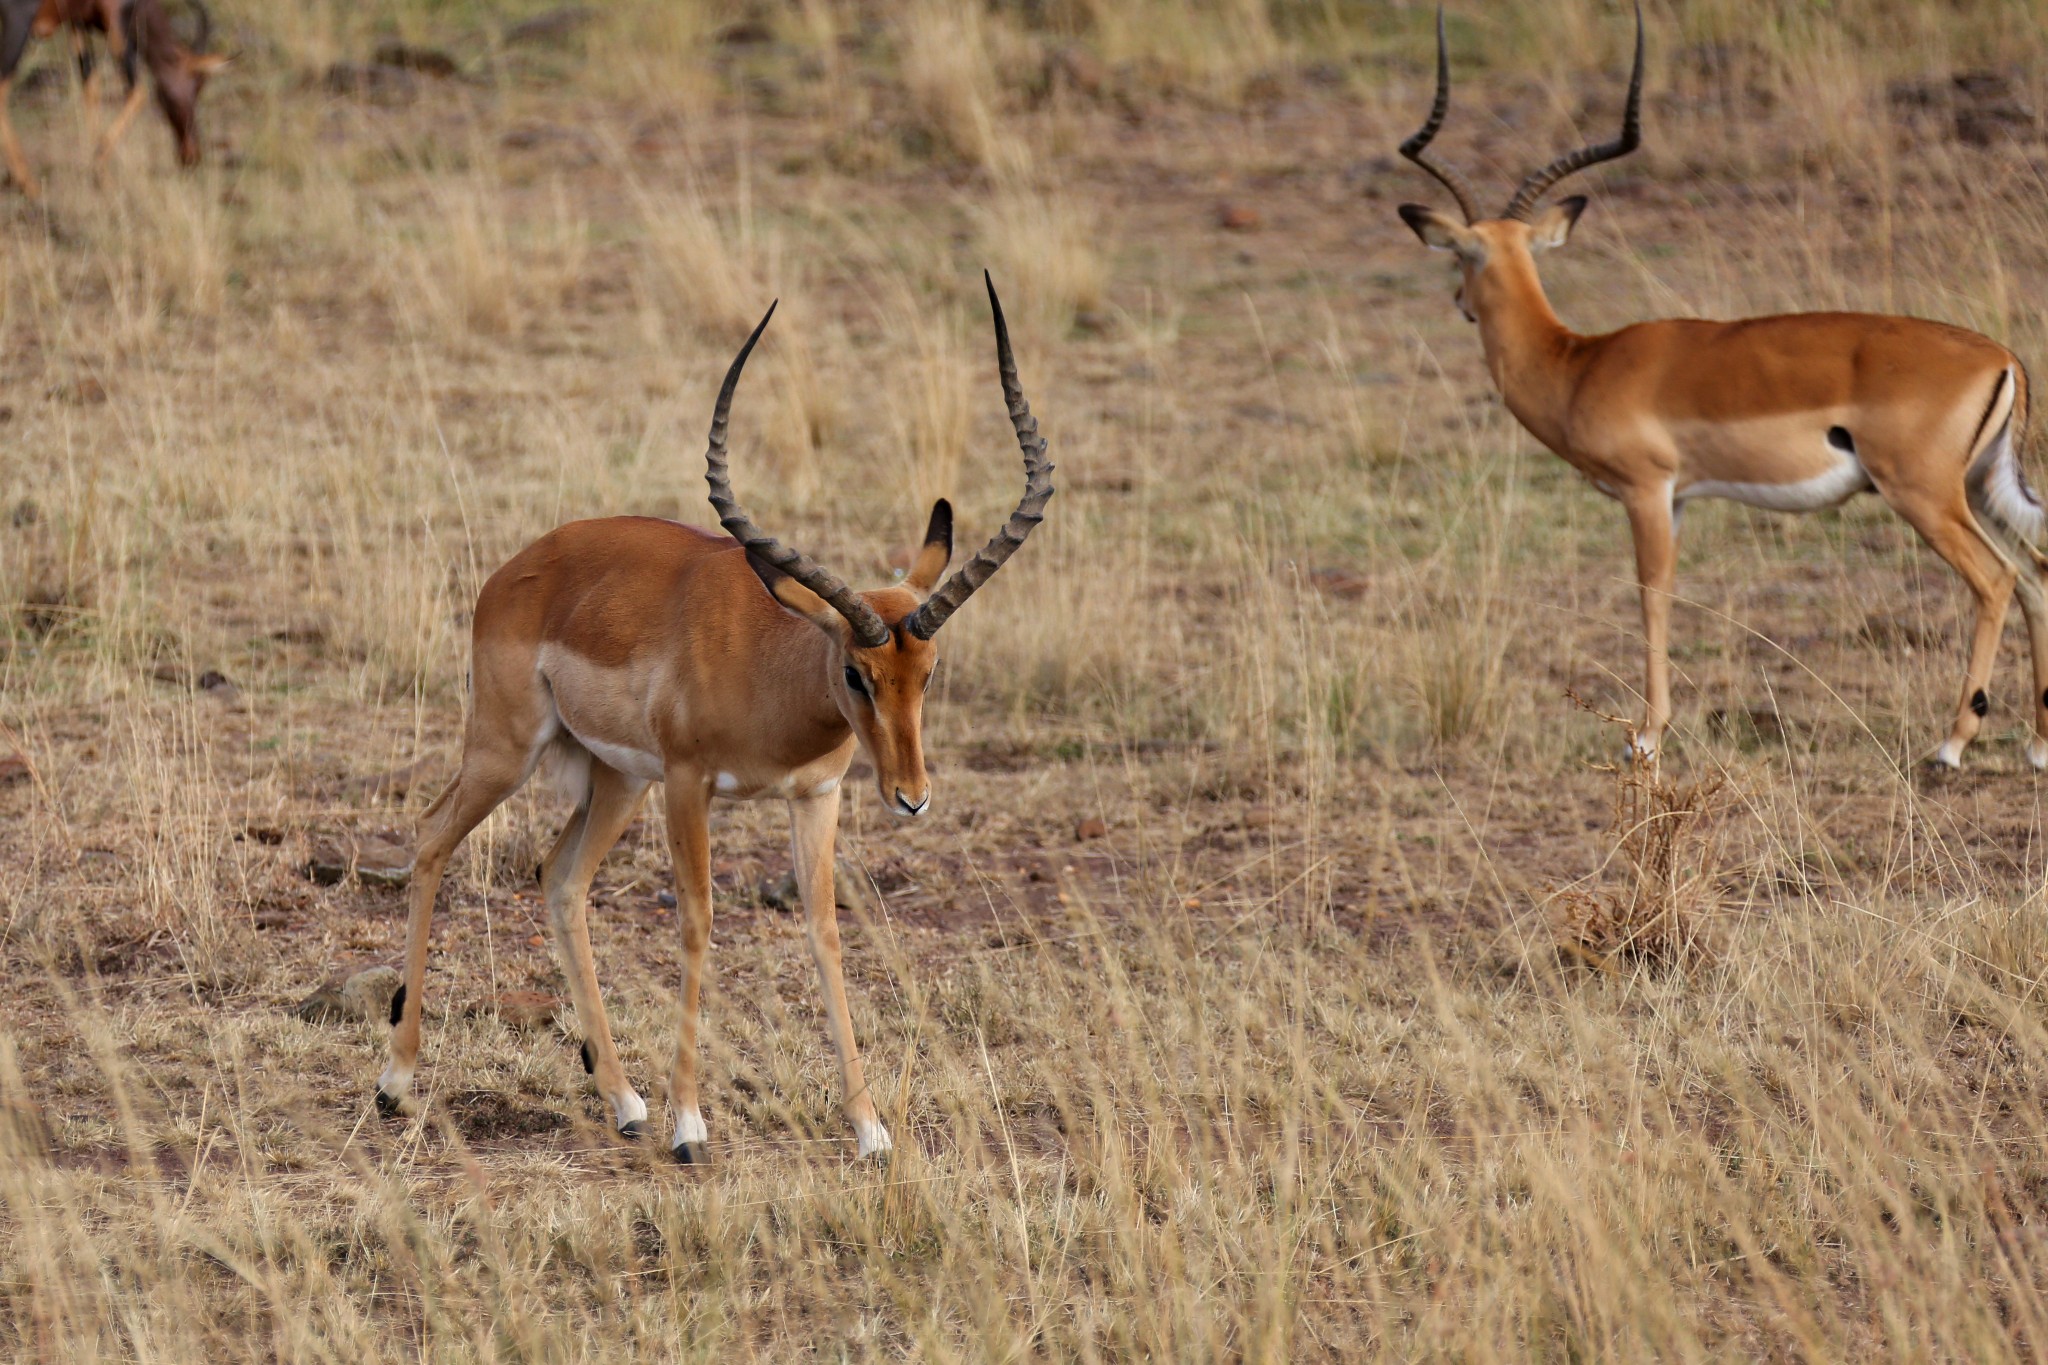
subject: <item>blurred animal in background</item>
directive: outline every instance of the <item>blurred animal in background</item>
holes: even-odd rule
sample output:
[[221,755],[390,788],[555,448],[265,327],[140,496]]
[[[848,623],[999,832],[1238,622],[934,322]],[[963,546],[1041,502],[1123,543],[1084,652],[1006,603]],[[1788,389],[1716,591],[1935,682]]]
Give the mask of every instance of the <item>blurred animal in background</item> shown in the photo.
[[13,128],[6,103],[30,38],[43,38],[66,29],[82,76],[89,119],[97,123],[99,75],[90,43],[94,32],[104,36],[110,58],[123,72],[128,95],[114,121],[98,139],[94,163],[103,163],[138,114],[145,95],[140,68],[147,65],[158,103],[175,136],[180,164],[194,166],[201,156],[196,120],[197,101],[209,77],[230,59],[207,50],[213,25],[202,0],[182,0],[193,16],[189,38],[179,36],[164,0],[0,0],[0,152],[16,185],[33,199],[40,189]]
[[1626,508],[1636,554],[1647,657],[1646,718],[1635,745],[1643,758],[1654,757],[1672,713],[1667,642],[1680,512],[1692,497],[1719,497],[1778,511],[1805,512],[1835,507],[1856,494],[1875,491],[1964,579],[1977,599],[1973,642],[1952,730],[1929,762],[1952,769],[1983,723],[1997,645],[2015,590],[2027,623],[2033,663],[2031,764],[2048,768],[2048,556],[2041,552],[2048,514],[2024,477],[2020,452],[2028,408],[2028,376],[2011,350],[1982,336],[1943,323],[1896,315],[1805,313],[1727,322],[1690,319],[1643,322],[1598,337],[1576,334],[1562,324],[1545,297],[1534,256],[1565,243],[1588,201],[1576,196],[1539,208],[1544,196],[1565,176],[1634,151],[1639,144],[1644,42],[1639,8],[1634,64],[1618,139],[1564,154],[1524,180],[1500,215],[1485,218],[1465,177],[1426,153],[1448,110],[1449,71],[1439,10],[1437,92],[1427,121],[1399,150],[1441,182],[1458,203],[1459,217],[1410,203],[1399,214],[1426,245],[1455,254],[1461,279],[1455,303],[1478,327],[1489,371],[1508,409],[1534,436]]
[[733,494],[726,445],[729,411],[743,367],[774,311],[772,307],[733,361],[717,398],[707,454],[710,499],[728,535],[649,517],[620,517],[568,523],[531,544],[485,582],[474,611],[471,701],[459,774],[425,814],[412,882],[403,982],[393,1006],[389,1062],[375,1092],[379,1110],[397,1112],[413,1078],[418,1057],[427,953],[436,892],[453,850],[553,752],[580,803],[540,869],[544,896],[583,1039],[583,1061],[626,1136],[645,1135],[648,1107],[626,1079],[602,1003],[586,925],[587,891],[602,859],[624,833],[653,783],[663,782],[670,850],[677,875],[684,961],[681,1033],[668,1088],[676,1122],[669,1148],[685,1164],[706,1161],[708,1134],[697,1096],[698,1013],[713,914],[708,815],[714,800],[785,800],[791,813],[795,870],[841,1078],[843,1103],[863,1158],[893,1148],[864,1076],[843,983],[833,860],[844,780],[857,751],[871,760],[882,809],[908,819],[927,813],[933,796],[922,750],[922,705],[937,659],[933,636],[1022,544],[1053,494],[1047,449],[1022,393],[1004,319],[991,282],[999,378],[1026,472],[1024,497],[992,539],[949,577],[954,521],[947,501],[934,505],[921,549],[899,585],[858,593],[812,559],[761,530]]

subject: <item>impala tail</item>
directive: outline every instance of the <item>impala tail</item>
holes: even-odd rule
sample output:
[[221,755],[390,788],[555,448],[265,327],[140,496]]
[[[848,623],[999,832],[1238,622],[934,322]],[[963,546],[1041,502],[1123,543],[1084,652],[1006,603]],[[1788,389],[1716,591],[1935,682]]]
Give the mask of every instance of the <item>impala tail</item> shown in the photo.
[[[1980,446],[1973,457],[1967,483],[1973,507],[1996,527],[2019,540],[2032,552],[2037,564],[2045,564],[2041,554],[2044,539],[2048,539],[2048,511],[2027,481],[2021,456],[2028,416],[2028,382],[2025,370],[2014,363],[2001,373],[1979,432]],[[1985,441],[1983,431],[1993,432]]]

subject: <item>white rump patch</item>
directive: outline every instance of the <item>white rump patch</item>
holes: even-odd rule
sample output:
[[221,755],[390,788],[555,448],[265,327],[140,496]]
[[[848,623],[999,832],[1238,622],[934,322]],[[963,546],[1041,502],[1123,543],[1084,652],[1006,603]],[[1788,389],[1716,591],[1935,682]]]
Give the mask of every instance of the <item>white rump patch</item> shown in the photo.
[[[2027,485],[2016,448],[2013,443],[2010,406],[1996,434],[1971,465],[1969,481],[1972,504],[1998,526],[2038,547],[2048,532],[2048,513]],[[2013,380],[2008,370],[2008,385]]]
[[1718,497],[1769,510],[1792,512],[1808,512],[1833,508],[1874,486],[1857,456],[1827,440],[1825,448],[1834,461],[1830,468],[1821,474],[1799,481],[1772,483],[1701,480],[1677,490],[1676,496],[1680,501],[1698,497]]

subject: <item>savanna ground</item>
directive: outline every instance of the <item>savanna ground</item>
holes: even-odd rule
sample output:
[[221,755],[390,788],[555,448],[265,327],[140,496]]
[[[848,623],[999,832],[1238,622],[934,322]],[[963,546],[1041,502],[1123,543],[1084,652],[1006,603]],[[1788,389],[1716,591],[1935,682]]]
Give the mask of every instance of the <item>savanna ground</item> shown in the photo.
[[[221,40],[239,53],[201,106],[208,162],[181,176],[152,114],[100,181],[56,44],[14,102],[48,202],[0,201],[5,397],[0,494],[0,805],[1,1342],[15,1360],[140,1360],[2037,1358],[2048,1346],[2048,1038],[2039,781],[2020,753],[2024,681],[2015,616],[1987,729],[1959,777],[1930,785],[1914,764],[1944,733],[1961,667],[1963,590],[1874,499],[1796,521],[1705,503],[1687,516],[1676,630],[1680,727],[1657,784],[1611,771],[1641,668],[1622,516],[1498,408],[1447,277],[1392,212],[1441,193],[1391,153],[1427,107],[1430,13],[1423,5],[1240,0],[720,4],[644,0],[566,21],[536,2],[220,0]],[[735,479],[760,519],[862,582],[879,582],[943,493],[977,544],[1020,491],[977,274],[1006,290],[1026,387],[1060,466],[1048,524],[949,627],[928,721],[937,813],[904,826],[852,783],[841,858],[870,888],[846,933],[857,1024],[900,1150],[887,1168],[853,1161],[798,922],[757,891],[788,867],[780,809],[722,807],[706,1074],[715,1167],[685,1170],[615,1139],[576,1062],[574,1020],[522,1021],[499,997],[558,988],[530,869],[566,811],[538,784],[482,829],[455,864],[437,923],[419,1116],[386,1123],[369,1109],[385,1028],[299,1019],[294,1006],[331,972],[396,958],[403,892],[303,873],[319,846],[410,826],[454,765],[474,590],[520,544],[565,518],[635,510],[710,524],[700,458],[716,376],[770,297],[783,307],[735,407]],[[1652,3],[1647,149],[1586,179],[1594,208],[1545,274],[1566,321],[1592,331],[1655,313],[1725,316],[1801,307],[1897,308],[1978,327],[2043,361],[2048,5]],[[1443,146],[1501,194],[1531,164],[1612,127],[1630,31],[1614,5],[1454,6],[1458,91]],[[662,1132],[679,948],[657,809],[600,873],[592,924],[621,1048]],[[451,56],[457,75],[375,64],[390,42]]]

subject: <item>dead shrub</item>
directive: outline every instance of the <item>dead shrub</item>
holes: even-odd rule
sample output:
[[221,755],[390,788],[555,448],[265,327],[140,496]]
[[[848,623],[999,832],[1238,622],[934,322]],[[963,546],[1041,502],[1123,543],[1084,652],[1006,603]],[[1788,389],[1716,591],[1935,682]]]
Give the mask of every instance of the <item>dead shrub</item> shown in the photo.
[[[1601,768],[1614,776],[1611,823],[1614,851],[1585,883],[1559,890],[1550,901],[1550,920],[1562,953],[1603,969],[1627,960],[1686,968],[1712,958],[1711,924],[1719,902],[1717,888],[1725,845],[1721,816],[1728,806],[1727,780],[1721,774],[1682,784],[1665,779],[1655,764],[1632,760]],[[1626,729],[1632,746],[1634,728],[1616,717],[1603,717]]]

